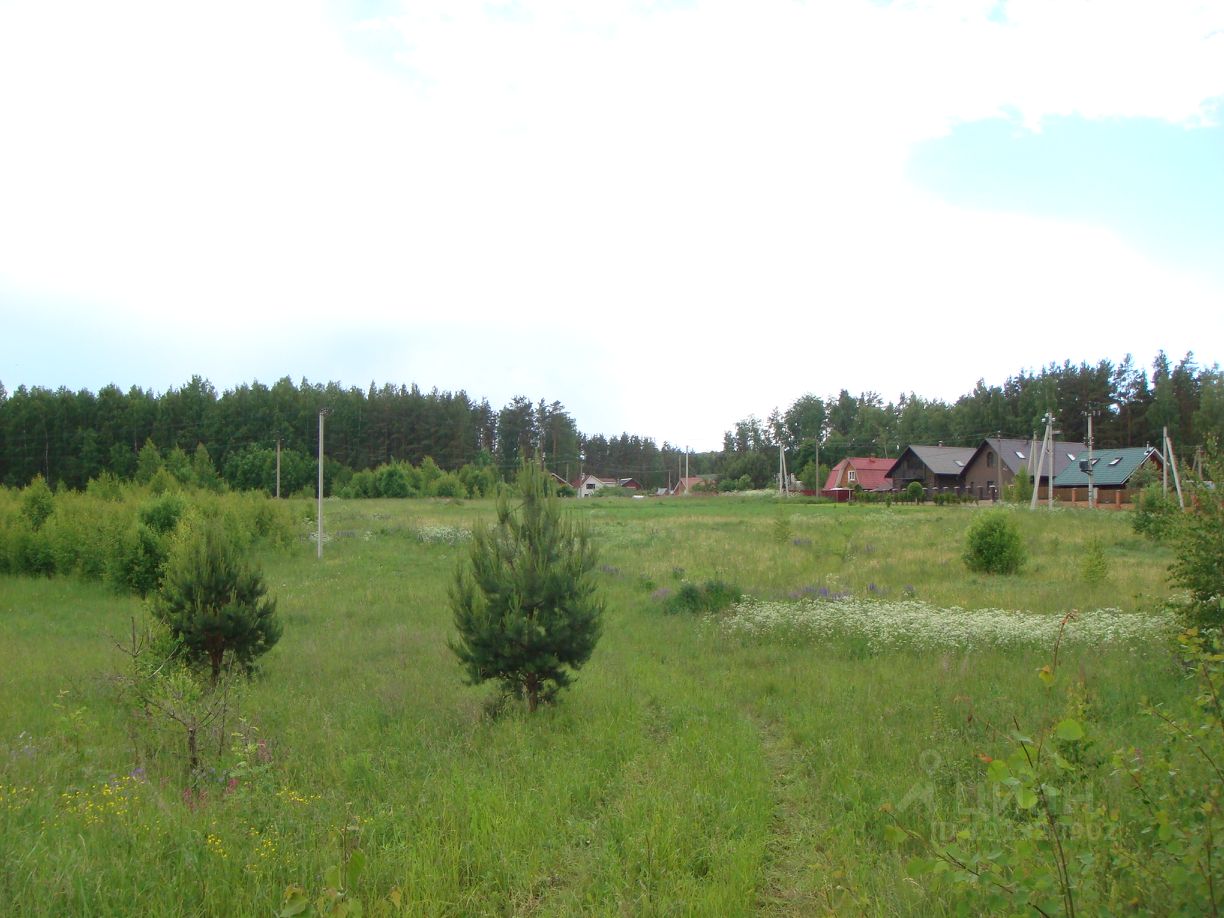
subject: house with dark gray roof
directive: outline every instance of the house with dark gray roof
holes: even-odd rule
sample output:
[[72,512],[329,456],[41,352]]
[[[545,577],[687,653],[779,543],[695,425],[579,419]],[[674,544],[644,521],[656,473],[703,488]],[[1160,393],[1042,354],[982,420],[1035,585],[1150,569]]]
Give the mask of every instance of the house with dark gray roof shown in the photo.
[[[1019,470],[1023,465],[1032,481],[1036,474],[1038,462],[1037,452],[1042,448],[1042,442],[1007,438],[986,438],[978,446],[962,472],[962,479],[965,490],[980,499],[995,499],[1014,481]],[[1049,456],[1045,461],[1039,485],[1043,486],[1071,463],[1078,454],[1086,449],[1085,444],[1071,441],[1054,441],[1053,475],[1049,469]]]
[[962,485],[962,475],[967,463],[976,451],[971,447],[956,447],[912,445],[907,447],[889,469],[887,475],[893,482],[895,488],[902,490],[912,481],[919,481],[925,489],[948,490],[958,490]]

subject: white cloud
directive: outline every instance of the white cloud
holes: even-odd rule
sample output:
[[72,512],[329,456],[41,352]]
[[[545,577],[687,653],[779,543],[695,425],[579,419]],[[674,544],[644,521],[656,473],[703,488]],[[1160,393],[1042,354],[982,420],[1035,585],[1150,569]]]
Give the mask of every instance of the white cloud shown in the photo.
[[[535,384],[567,402],[587,429],[629,429],[710,446],[737,416],[835,387],[952,395],[980,375],[996,377],[1067,354],[1143,353],[1148,343],[1108,332],[1081,346],[1041,330],[1011,334],[984,356],[975,317],[986,303],[1010,322],[1038,304],[1067,313],[1085,298],[1106,297],[1137,324],[1153,301],[1175,295],[1190,310],[1218,309],[1221,291],[1197,286],[1097,227],[953,209],[907,188],[902,171],[911,147],[962,122],[1016,111],[1029,126],[1060,113],[1201,123],[1224,94],[1224,6],[1193,3],[1011,1],[1000,18],[992,2],[596,4],[444,2],[338,25],[318,3],[11,3],[0,14],[0,281],[113,311],[117,323],[163,322],[169,340],[191,321],[189,369],[242,334],[269,338],[287,325],[323,340],[334,328],[375,328],[387,354],[400,334],[408,366],[400,374],[385,353],[386,375],[485,393],[496,402]],[[591,315],[605,330],[575,345],[579,359],[529,347],[531,321],[547,325],[551,342]],[[336,361],[288,372],[367,383],[369,365]],[[809,333],[837,340],[837,347],[812,356]],[[497,348],[532,355],[529,367],[499,357]],[[423,326],[434,350],[424,356],[412,343]]]

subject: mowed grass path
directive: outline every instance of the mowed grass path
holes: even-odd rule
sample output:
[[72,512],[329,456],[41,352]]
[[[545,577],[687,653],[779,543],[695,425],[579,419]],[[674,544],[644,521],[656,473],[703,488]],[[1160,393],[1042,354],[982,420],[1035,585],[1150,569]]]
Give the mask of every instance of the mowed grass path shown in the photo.
[[[949,907],[904,876],[904,854],[882,840],[888,803],[915,826],[953,824],[980,805],[984,786],[978,753],[1000,748],[992,724],[1050,722],[1063,708],[1034,678],[1050,649],[869,654],[853,641],[820,646],[730,640],[695,617],[663,614],[658,591],[717,576],[765,599],[821,587],[858,596],[916,597],[937,605],[1026,609],[1058,616],[1073,607],[1153,608],[1164,596],[1168,556],[1130,533],[1126,517],[1108,513],[1016,513],[1033,558],[1018,578],[969,576],[958,557],[974,508],[850,507],[722,498],[664,501],[594,500],[572,503],[598,535],[608,604],[603,639],[572,690],[539,714],[486,715],[490,689],[465,687],[446,641],[451,629],[446,590],[465,547],[418,537],[492,517],[492,504],[403,501],[327,502],[328,543],[320,563],[311,543],[262,558],[286,630],[243,703],[247,734],[265,741],[268,762],[230,793],[221,776],[205,801],[186,805],[180,738],[168,733],[148,758],[133,741],[107,675],[122,664],[107,635],[122,636],[141,604],[90,585],[60,581],[0,580],[0,902],[13,914],[271,915],[289,883],[319,892],[347,825],[369,861],[354,889],[370,911],[397,888],[403,915],[678,915],[943,914]],[[1064,659],[1099,730],[1102,750],[1152,738],[1138,701],[1174,696],[1178,678],[1166,648],[1152,646],[1083,648]],[[1077,555],[1090,538],[1104,545],[1111,574],[1103,584],[1084,583]]]

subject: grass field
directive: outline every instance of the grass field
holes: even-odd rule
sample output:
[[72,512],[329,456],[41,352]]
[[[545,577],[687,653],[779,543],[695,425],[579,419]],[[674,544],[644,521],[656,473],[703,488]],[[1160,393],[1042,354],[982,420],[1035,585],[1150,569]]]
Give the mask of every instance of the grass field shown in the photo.
[[[187,789],[182,742],[168,730],[152,745],[117,702],[112,676],[124,663],[113,642],[142,611],[140,601],[72,580],[0,579],[0,912],[35,915],[271,915],[289,885],[318,894],[327,869],[357,849],[366,866],[350,885],[367,911],[414,915],[951,915],[954,904],[905,876],[906,853],[883,839],[887,804],[911,825],[941,831],[976,819],[987,798],[979,755],[1001,747],[992,724],[1048,725],[1062,715],[1068,697],[1045,691],[1035,675],[1053,650],[1033,620],[975,610],[1023,610],[1054,622],[1069,610],[1112,609],[1108,621],[1151,623],[1167,593],[1168,553],[1131,533],[1126,514],[1065,511],[1015,512],[1031,554],[1026,570],[1013,578],[969,575],[959,557],[974,508],[848,506],[720,498],[573,502],[597,535],[607,607],[602,640],[572,689],[532,717],[517,709],[490,716],[490,689],[466,687],[446,642],[451,626],[446,594],[470,525],[493,514],[490,502],[328,501],[325,559],[308,539],[260,557],[285,630],[227,730],[249,742],[240,781],[232,782],[239,753],[209,758],[219,773],[199,794]],[[1062,659],[1102,750],[1155,741],[1139,701],[1177,698],[1180,678],[1164,637],[1135,632],[1076,635],[1073,622]],[[737,625],[734,612],[711,618],[664,614],[662,599],[682,581],[732,581],[768,609],[795,609],[795,598],[836,619],[833,629]],[[908,641],[915,617],[887,643],[874,642],[871,613],[883,606],[968,624],[953,637]],[[1104,546],[1109,575],[1093,584],[1080,571],[1090,539]],[[1093,788],[1107,801],[1124,787]]]

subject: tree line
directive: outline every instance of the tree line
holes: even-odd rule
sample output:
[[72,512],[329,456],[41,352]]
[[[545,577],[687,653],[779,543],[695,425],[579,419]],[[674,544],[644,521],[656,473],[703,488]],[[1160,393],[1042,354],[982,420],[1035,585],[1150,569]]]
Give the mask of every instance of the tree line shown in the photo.
[[[275,446],[282,445],[282,493],[292,493],[314,483],[319,411],[326,408],[325,490],[344,485],[356,473],[395,463],[419,466],[428,457],[445,472],[471,465],[509,476],[527,457],[570,481],[584,471],[606,477],[634,478],[647,489],[674,483],[683,465],[683,449],[630,433],[585,435],[561,402],[518,396],[499,409],[466,393],[387,384],[366,389],[283,378],[271,385],[246,383],[220,393],[205,379],[194,375],[186,385],[157,394],[148,389],[107,386],[98,391],[17,387],[11,394],[0,383],[0,484],[22,487],[39,474],[52,486],[79,489],[104,471],[125,479],[137,478],[141,452],[151,444],[168,466],[192,464],[205,476],[209,463],[231,487],[274,489]],[[1147,371],[1128,354],[1121,362],[1051,364],[1037,372],[1022,372],[995,386],[980,380],[970,392],[951,403],[907,393],[888,403],[876,392],[804,395],[783,411],[741,420],[725,433],[722,450],[689,455],[689,474],[715,473],[767,487],[776,471],[779,446],[785,451],[789,469],[797,471],[816,461],[825,468],[850,455],[895,456],[910,443],[974,445],[986,436],[1027,437],[1041,433],[1048,410],[1065,440],[1084,441],[1088,414],[1093,412],[1096,443],[1101,447],[1158,444],[1164,426],[1183,452],[1224,433],[1224,380],[1218,365],[1201,369],[1190,352],[1175,364],[1161,351]]]
[[282,378],[270,386],[255,381],[222,392],[200,376],[160,394],[135,386],[125,392],[112,384],[97,391],[19,387],[11,393],[0,383],[0,484],[20,488],[40,474],[50,486],[80,489],[104,471],[123,479],[147,478],[159,460],[180,480],[207,475],[210,467],[233,488],[274,490],[277,443],[281,448],[282,494],[314,486],[320,410],[325,410],[325,492],[346,485],[354,474],[392,465],[421,467],[428,457],[441,469],[454,472],[465,466],[494,469],[500,477],[512,476],[525,458],[540,459],[548,469],[570,480],[583,471],[636,478],[648,487],[664,485],[682,453],[668,444],[624,433],[620,437],[584,436],[561,402],[517,396],[499,410],[462,392],[422,391],[418,386],[371,385],[366,389]]

